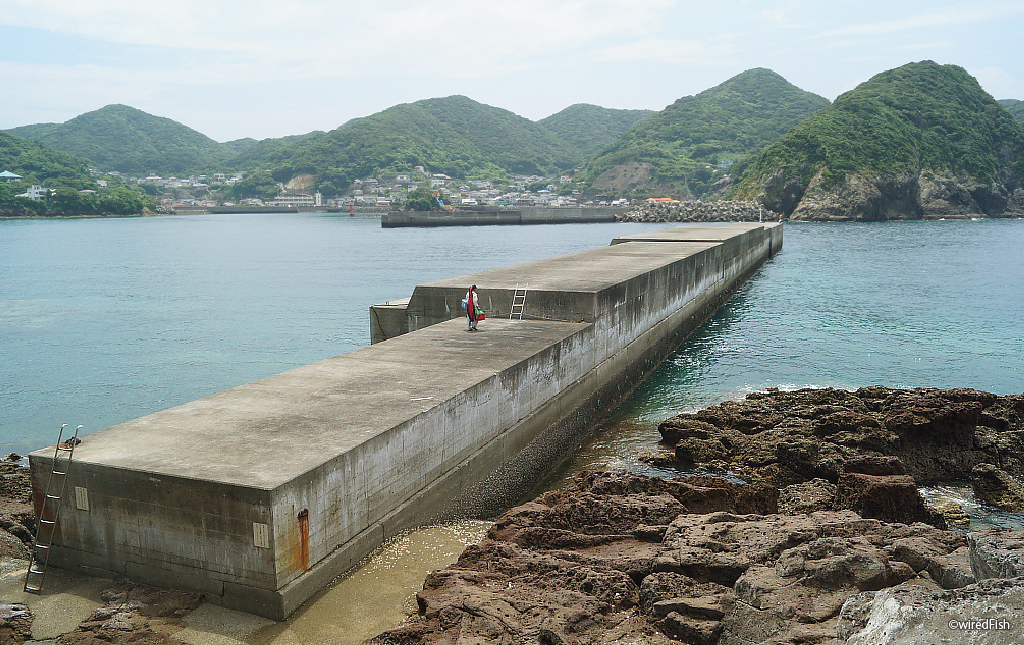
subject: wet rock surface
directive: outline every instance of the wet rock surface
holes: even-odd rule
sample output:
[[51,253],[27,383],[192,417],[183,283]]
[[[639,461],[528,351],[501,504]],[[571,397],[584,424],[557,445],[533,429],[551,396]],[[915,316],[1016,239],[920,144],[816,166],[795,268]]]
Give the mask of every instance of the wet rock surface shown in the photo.
[[658,427],[664,441],[675,447],[676,463],[734,473],[750,481],[765,482],[779,487],[787,504],[796,509],[801,504],[820,509],[852,509],[865,516],[890,521],[923,521],[943,528],[947,523],[942,513],[927,506],[917,491],[918,483],[975,479],[975,488],[987,491],[984,501],[1009,510],[1018,510],[1024,498],[1019,479],[1024,473],[1024,396],[1001,396],[964,388],[946,390],[930,388],[903,390],[875,386],[849,391],[831,388],[753,393],[746,400],[726,403],[668,419]]
[[33,620],[33,614],[26,605],[19,603],[0,603],[0,643],[23,643],[31,639],[31,628]]
[[32,641],[36,643],[51,645],[103,645],[111,643],[136,643],[142,645],[184,645],[172,635],[181,631],[181,619],[200,605],[201,598],[200,594],[168,590],[126,581],[116,584],[100,593],[104,605],[95,610],[89,618],[81,623],[76,630],[53,639]]
[[482,543],[468,547],[456,564],[430,575],[417,597],[419,611],[405,625],[370,640],[379,644],[503,643],[582,644],[686,642],[701,645],[969,642],[1013,642],[963,630],[948,621],[990,608],[982,617],[1020,615],[1024,573],[1024,532],[946,530],[946,517],[962,520],[963,508],[932,509],[917,491],[919,481],[964,480],[982,464],[994,465],[1013,482],[1021,473],[1023,397],[1000,397],[976,390],[894,389],[873,386],[852,392],[830,389],[762,393],[667,420],[658,429],[674,449],[674,465],[728,474],[730,479],[701,476],[668,480],[623,473],[581,473],[563,490],[549,492],[502,515]]
[[0,462],[0,557],[8,557],[25,560],[31,557],[30,549],[34,541],[35,519],[34,508],[32,504],[32,488],[31,477],[28,467],[19,464],[21,457],[13,453]]
[[[480,544],[468,547],[457,563],[430,575],[417,597],[418,613],[407,624],[370,640],[377,644],[504,643],[691,643],[703,645],[751,643],[838,643],[851,639],[878,622],[874,594],[894,588],[953,602],[970,594],[951,595],[946,592],[976,584],[967,535],[921,523],[893,523],[863,517],[850,510],[828,510],[779,515],[769,484],[744,485],[708,477],[667,480],[630,474],[590,473],[578,474],[564,490],[550,492],[503,515]],[[1018,536],[996,531],[983,543],[991,561],[1016,563]],[[1009,586],[1006,602],[1013,602],[1016,587]],[[854,612],[853,598],[862,604]]]

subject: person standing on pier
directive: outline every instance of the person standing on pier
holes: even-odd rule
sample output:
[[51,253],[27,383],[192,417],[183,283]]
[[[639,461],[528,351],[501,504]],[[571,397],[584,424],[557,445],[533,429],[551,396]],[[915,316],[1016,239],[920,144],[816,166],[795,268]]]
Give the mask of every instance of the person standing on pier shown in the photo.
[[477,327],[478,317],[477,312],[479,308],[477,298],[477,289],[476,285],[472,285],[466,295],[464,301],[467,313],[467,331],[476,331]]

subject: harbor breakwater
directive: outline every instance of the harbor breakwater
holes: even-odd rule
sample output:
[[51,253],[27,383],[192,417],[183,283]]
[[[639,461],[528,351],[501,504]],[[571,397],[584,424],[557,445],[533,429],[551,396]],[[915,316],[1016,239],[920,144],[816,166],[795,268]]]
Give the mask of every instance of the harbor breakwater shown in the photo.
[[[89,435],[77,449],[64,491],[50,562],[62,567],[203,592],[209,601],[276,619],[290,615],[300,604],[395,533],[446,514],[487,514],[512,505],[550,464],[625,396],[783,243],[781,225],[736,224],[672,229],[620,239],[600,249],[418,286],[408,303],[373,307],[370,322],[384,332],[373,346],[277,375]],[[469,283],[476,283],[490,318],[476,334],[466,334],[458,305]],[[38,509],[52,465],[53,448],[30,455]],[[516,284],[529,283],[524,319],[508,319]]]
[[431,211],[397,211],[383,214],[381,224],[383,228],[412,227],[547,224],[613,222],[629,208],[591,207],[577,207],[575,208],[524,208],[520,209],[484,208],[471,210]]

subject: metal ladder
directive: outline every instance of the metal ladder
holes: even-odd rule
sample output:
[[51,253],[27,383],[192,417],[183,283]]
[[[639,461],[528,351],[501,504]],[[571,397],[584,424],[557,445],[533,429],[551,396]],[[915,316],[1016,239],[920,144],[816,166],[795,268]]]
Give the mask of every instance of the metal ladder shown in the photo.
[[63,424],[60,428],[52,462],[51,472],[48,478],[38,518],[36,537],[32,554],[33,558],[28,569],[23,591],[35,594],[41,593],[52,545],[56,532],[60,511],[60,506],[67,484],[67,476],[73,456],[75,447],[79,441],[78,436],[83,426],[79,425],[72,436],[65,439],[64,434],[67,424]]
[[509,318],[510,320],[515,319],[521,320],[524,312],[528,283],[521,288],[517,282]]

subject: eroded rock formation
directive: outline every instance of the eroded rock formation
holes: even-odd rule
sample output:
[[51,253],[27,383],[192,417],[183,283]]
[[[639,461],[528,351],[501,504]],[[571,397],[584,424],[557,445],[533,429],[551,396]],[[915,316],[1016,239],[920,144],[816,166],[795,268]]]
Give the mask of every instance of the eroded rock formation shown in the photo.
[[878,386],[849,391],[831,388],[753,393],[743,401],[730,402],[668,419],[658,426],[665,442],[675,447],[675,463],[735,473],[751,481],[766,482],[780,488],[783,502],[795,510],[853,509],[865,516],[890,521],[923,521],[942,527],[942,518],[924,503],[917,490],[918,483],[947,480],[970,480],[976,468],[991,474],[983,485],[992,492],[987,501],[1014,510],[1013,478],[1024,476],[1024,396],[1000,396],[964,388],[945,390],[930,388],[903,390]]
[[1012,572],[1022,534],[998,531],[972,546],[965,534],[924,524],[889,523],[865,518],[849,510],[783,515],[775,512],[776,498],[768,484],[743,485],[709,477],[666,480],[636,475],[588,472],[575,477],[565,490],[550,492],[503,515],[480,544],[468,547],[457,563],[430,575],[417,597],[419,612],[409,623],[370,640],[378,644],[496,643],[501,644],[691,643],[701,645],[757,643],[819,643],[868,642],[860,633],[874,633],[878,612],[892,596],[920,604],[923,598],[945,599],[954,608],[961,598],[1006,591],[1011,602],[1019,586],[990,584],[976,592],[972,560],[985,560],[989,570]]
[[876,221],[906,219],[965,219],[975,217],[1016,217],[1024,214],[1024,188],[980,182],[969,176],[939,171],[921,171],[917,173],[887,176],[866,176],[853,173],[837,186],[825,187],[819,173],[805,189],[799,186],[782,186],[774,192],[765,192],[765,205],[781,209],[793,220],[828,221]]

